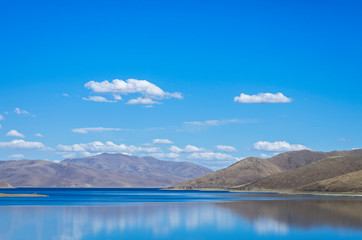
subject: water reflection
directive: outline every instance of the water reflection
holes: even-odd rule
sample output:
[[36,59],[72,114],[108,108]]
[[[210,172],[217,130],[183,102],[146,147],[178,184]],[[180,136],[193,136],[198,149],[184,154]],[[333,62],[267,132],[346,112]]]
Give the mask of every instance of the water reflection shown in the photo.
[[361,199],[301,199],[299,200],[283,200],[243,201],[223,203],[217,203],[218,206],[228,209],[249,221],[256,222],[258,226],[261,221],[265,221],[270,223],[264,225],[274,225],[275,222],[281,224],[277,227],[282,233],[286,230],[284,226],[290,225],[294,227],[306,228],[322,226],[343,227],[362,229],[362,204]]
[[131,205],[113,206],[104,207],[100,206],[4,206],[0,207],[0,239],[62,239],[66,240],[95,239],[238,239],[244,238],[249,239],[261,237],[282,236],[290,238],[301,237],[313,239],[313,235],[330,239],[337,239],[346,237],[358,239],[362,233],[362,205],[361,200],[345,199],[302,199],[298,200],[246,200],[231,202],[207,203],[192,202],[174,203],[140,203]]

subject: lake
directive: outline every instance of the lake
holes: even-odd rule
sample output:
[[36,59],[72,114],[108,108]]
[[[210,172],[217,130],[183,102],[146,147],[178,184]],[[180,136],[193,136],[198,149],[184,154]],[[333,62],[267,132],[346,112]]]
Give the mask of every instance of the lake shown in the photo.
[[46,198],[0,198],[0,239],[42,239],[46,240],[57,239],[71,240],[88,239],[168,239],[174,240],[203,239],[331,239],[362,239],[362,197],[352,197],[297,195],[285,195],[270,193],[246,193],[183,191],[167,191],[156,189],[70,189],[24,188],[22,189],[1,189],[1,193],[32,193],[45,194],[51,196]]

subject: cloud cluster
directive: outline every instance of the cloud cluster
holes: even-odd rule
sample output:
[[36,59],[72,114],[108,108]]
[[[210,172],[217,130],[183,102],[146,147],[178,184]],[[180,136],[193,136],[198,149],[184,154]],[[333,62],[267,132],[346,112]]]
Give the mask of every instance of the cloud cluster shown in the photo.
[[33,150],[50,150],[50,149],[46,147],[43,143],[39,142],[32,142],[21,140],[14,140],[10,142],[0,142],[0,148],[5,149],[16,149]]
[[0,113],[0,121],[3,120],[4,120],[3,114],[2,116]]
[[88,156],[93,154],[102,153],[120,153],[124,154],[131,155],[135,153],[156,153],[162,151],[156,147],[140,147],[132,145],[126,146],[128,145],[122,144],[118,145],[110,141],[104,143],[99,141],[95,141],[95,142],[75,144],[71,145],[63,145],[59,144],[57,147],[58,152],[65,156],[74,156],[79,155]]
[[89,127],[87,128],[78,128],[72,129],[72,132],[77,133],[86,134],[90,132],[98,132],[115,131],[121,131],[126,129],[116,128],[112,128],[96,127]]
[[259,93],[256,95],[249,95],[242,93],[238,96],[234,97],[234,102],[243,103],[288,103],[292,101],[292,99],[285,96],[281,93],[279,92],[275,94],[271,93]]
[[[150,156],[165,160],[184,161],[189,161],[211,167],[214,169],[218,169],[221,167],[225,167],[241,159],[242,159],[223,152],[215,152],[204,148],[191,145],[187,145],[183,148],[172,146],[170,148],[152,147],[143,147],[131,145],[120,144],[116,144],[110,141],[105,142],[97,141],[92,142],[75,144],[71,145],[63,145],[59,144],[57,147],[57,153],[66,158],[89,156],[102,153],[119,153],[129,155],[137,155]],[[154,139],[153,144],[171,144],[172,141],[165,139]],[[219,145],[217,146],[223,146],[222,149],[232,150],[224,147],[230,147],[231,146]]]
[[197,147],[192,145],[187,145],[183,148],[180,148],[176,146],[172,146],[168,149],[172,152],[175,153],[187,153],[202,152],[206,151],[206,149]]
[[25,136],[21,133],[16,130],[12,129],[14,130],[10,130],[6,135],[6,136],[17,137],[24,138]]
[[270,142],[264,141],[259,141],[255,143],[254,142],[253,148],[257,150],[274,152],[293,151],[294,151],[309,149],[305,146],[300,144],[291,144],[285,141]]
[[125,81],[119,79],[115,79],[110,82],[106,80],[101,82],[91,81],[84,84],[85,88],[92,90],[94,93],[109,94],[113,95],[114,100],[107,100],[106,98],[98,96],[94,96],[87,98],[83,98],[84,100],[104,102],[114,102],[122,99],[121,95],[135,94],[139,94],[142,96],[129,100],[126,104],[147,104],[145,105],[159,104],[160,102],[154,100],[160,100],[164,99],[173,98],[181,99],[183,98],[182,94],[178,92],[172,93],[166,92],[156,85],[145,80],[129,79]]
[[[218,145],[215,147],[217,151],[212,151],[201,147],[197,147],[192,145],[187,145],[183,148],[175,146],[171,146],[168,150],[172,153],[164,154],[158,154],[154,157],[166,158],[180,160],[187,160],[199,164],[209,167],[215,170],[228,166],[233,163],[244,158],[242,157],[236,157],[232,155],[224,152],[228,151],[230,152],[234,152],[237,150],[233,147],[224,145]],[[221,151],[223,152],[216,152]]]

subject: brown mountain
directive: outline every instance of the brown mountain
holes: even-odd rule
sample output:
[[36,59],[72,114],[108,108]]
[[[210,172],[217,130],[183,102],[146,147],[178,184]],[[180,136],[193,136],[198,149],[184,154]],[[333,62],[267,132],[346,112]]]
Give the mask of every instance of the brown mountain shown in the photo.
[[202,166],[184,162],[173,162],[163,161],[152,158],[144,158],[132,157],[120,154],[102,154],[93,157],[74,159],[68,159],[58,163],[41,160],[22,160],[0,161],[0,181],[8,183],[15,187],[166,187],[184,181],[189,178],[195,177],[212,171]]
[[362,170],[359,170],[335,177],[319,181],[299,187],[295,190],[300,191],[311,191],[334,192],[362,192]]
[[[350,156],[338,156],[328,157],[313,163],[305,165],[301,167],[267,177],[257,181],[240,187],[235,189],[250,190],[285,190],[304,189],[302,186],[314,183],[320,181],[337,177],[343,175],[360,170],[362,170],[362,155],[352,155]],[[312,186],[309,187],[312,189]]]
[[173,186],[168,189],[217,189],[233,188],[257,181],[266,177],[276,174],[286,172],[317,161],[330,156],[344,156],[362,154],[362,149],[357,150],[347,151],[319,152],[311,151],[308,150],[296,151],[283,153],[268,159],[264,159],[253,157],[246,158],[226,168],[194,179],[188,180],[182,183]]

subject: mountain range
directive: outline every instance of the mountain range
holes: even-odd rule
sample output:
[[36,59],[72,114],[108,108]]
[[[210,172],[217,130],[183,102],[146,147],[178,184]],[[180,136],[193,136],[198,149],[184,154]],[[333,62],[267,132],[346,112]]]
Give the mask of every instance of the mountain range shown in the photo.
[[227,189],[232,190],[265,191],[273,190],[314,191],[345,192],[362,192],[361,169],[362,171],[362,149],[347,151],[318,152],[307,150],[295,151],[283,153],[267,159],[263,159],[255,157],[250,157],[239,161],[228,167],[184,182],[173,186],[167,189],[183,190],[186,189]]
[[284,191],[347,192],[362,192],[362,149],[347,151],[319,152],[307,150],[285,152],[270,158],[249,157],[239,161],[226,168],[213,172],[208,168],[188,162],[163,161],[152,157],[139,157],[120,154],[101,154],[94,156],[72,159],[66,159],[58,163],[42,160],[20,160],[0,161],[0,188],[17,187],[153,187],[180,190],[201,190],[212,189],[244,191]]
[[58,163],[42,160],[18,160],[0,161],[0,182],[7,183],[14,187],[165,187],[179,183],[191,178],[194,178],[212,172],[208,168],[188,162],[182,162],[164,161],[156,159],[152,157],[138,157],[119,154],[101,154],[96,156],[74,159],[66,159]]

